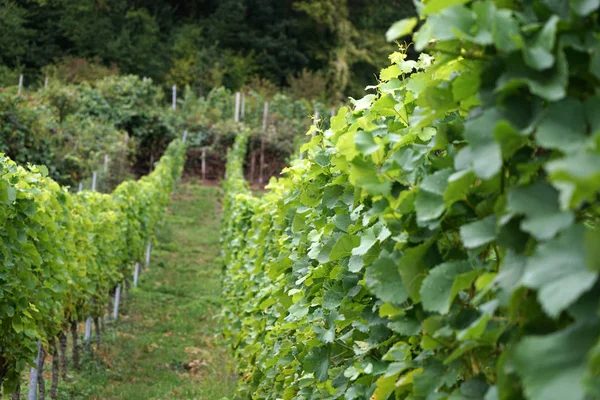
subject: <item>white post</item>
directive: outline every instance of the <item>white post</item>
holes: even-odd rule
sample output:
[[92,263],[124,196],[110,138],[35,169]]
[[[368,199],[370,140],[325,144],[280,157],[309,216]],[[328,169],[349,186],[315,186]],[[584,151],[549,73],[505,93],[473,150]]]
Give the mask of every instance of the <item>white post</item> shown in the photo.
[[106,174],[108,170],[108,155],[105,154],[104,157],[104,159],[103,172]]
[[92,180],[92,186],[91,190],[94,191],[96,191],[97,177],[97,172],[94,171],[93,173]]
[[235,122],[239,122],[240,110],[240,104],[241,96],[240,92],[236,92],[235,99],[235,105],[234,120]]
[[[91,338],[92,332],[92,324],[93,320],[91,316],[87,316],[86,323],[84,335],[84,342],[88,342]],[[96,189],[97,172],[93,172],[92,183],[92,191],[95,191]],[[90,300],[90,304],[94,304],[92,300]],[[106,166],[106,161],[107,159],[105,155],[105,157],[105,164]],[[80,191],[82,186],[80,182]]]
[[23,74],[20,74],[19,78],[18,89],[18,95],[21,95],[23,84]]
[[46,76],[44,82],[44,88],[47,89],[48,87],[48,83],[49,79],[48,81],[48,76]]
[[41,340],[38,340],[38,354],[34,362],[36,367],[32,367],[30,371],[30,377],[29,390],[27,400],[37,400],[38,378],[38,371],[41,361],[42,345]]
[[121,289],[121,285],[119,284],[116,289],[115,292],[115,296],[113,314],[113,320],[117,320],[118,316],[118,312],[120,299]]
[[140,263],[136,261],[135,265],[134,274],[134,278],[133,283],[134,287],[137,287],[139,278],[140,267]]
[[245,109],[246,99],[245,92],[242,92],[241,109],[241,116],[240,114],[241,120],[243,120],[245,119]]
[[203,182],[206,178],[206,147],[204,147],[202,148],[201,159],[201,170]]
[[177,91],[177,89],[176,85],[173,85],[172,90],[172,109],[175,110],[176,110]]
[[91,340],[92,330],[92,321],[93,323],[92,317],[89,317],[86,319],[86,323],[84,337],[84,342],[89,342],[90,338]]
[[263,112],[262,131],[263,135],[266,131],[267,123],[268,111],[269,107],[269,103],[267,102],[265,102]]
[[78,192],[81,192],[83,189],[83,183],[81,182],[79,182],[78,187]]
[[259,184],[263,184],[264,159],[265,141],[265,137],[267,125],[268,111],[269,103],[265,101],[263,112],[262,132],[261,137],[260,159],[259,172],[259,176],[258,180]]
[[183,143],[185,143],[188,135],[188,131],[186,130],[184,130],[182,140]]
[[145,262],[145,268],[148,268],[150,265],[150,260],[152,244],[151,239],[149,239],[146,249]]

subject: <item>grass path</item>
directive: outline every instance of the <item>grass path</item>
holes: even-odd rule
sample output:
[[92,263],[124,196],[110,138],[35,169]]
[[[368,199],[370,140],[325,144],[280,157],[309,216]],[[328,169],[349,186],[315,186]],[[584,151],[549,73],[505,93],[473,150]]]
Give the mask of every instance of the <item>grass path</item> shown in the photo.
[[92,359],[84,360],[85,365],[81,372],[70,375],[70,382],[60,384],[60,399],[218,399],[231,396],[237,379],[231,371],[232,365],[226,348],[218,342],[219,323],[215,317],[220,307],[220,268],[215,260],[218,255],[218,189],[185,182],[179,186],[167,213],[164,225],[157,234],[158,243],[154,245],[151,267],[141,275],[139,288],[133,291],[124,301],[121,318],[115,326],[109,328],[103,337],[103,342]]

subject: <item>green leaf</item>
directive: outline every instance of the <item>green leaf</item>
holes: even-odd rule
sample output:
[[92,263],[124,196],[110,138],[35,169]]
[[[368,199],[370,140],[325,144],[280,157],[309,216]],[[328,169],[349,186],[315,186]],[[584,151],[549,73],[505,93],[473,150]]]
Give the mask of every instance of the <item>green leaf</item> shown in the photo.
[[333,343],[335,336],[335,328],[336,330],[335,320],[340,316],[336,312],[332,312],[326,317],[327,327],[319,326],[314,326],[313,329],[319,341],[326,344],[329,343]]
[[439,218],[443,213],[445,209],[445,204],[443,196],[419,189],[417,192],[415,203],[416,214],[419,221],[430,221]]
[[600,40],[597,40],[596,45],[593,50],[590,61],[589,68],[590,73],[594,75],[596,78],[600,79]]
[[524,59],[526,64],[532,68],[538,70],[544,70],[553,66],[555,59],[553,53],[556,36],[557,26],[559,19],[557,16],[551,16],[541,30],[536,36],[532,43],[524,49]]
[[533,400],[583,400],[587,398],[583,379],[587,371],[586,362],[586,355],[597,340],[600,333],[600,324],[596,323],[588,325],[579,323],[559,332],[543,336],[529,336],[520,341],[515,350],[512,358],[515,367],[522,379],[527,398]]
[[584,201],[593,201],[600,188],[600,160],[600,154],[588,152],[575,154],[547,163],[545,167],[549,174],[551,180],[560,191],[560,203],[563,208],[577,206]]
[[314,331],[318,340],[322,343],[326,344],[331,343],[334,341],[335,337],[335,327],[325,328],[321,326],[316,326],[314,327],[313,328],[313,332]]
[[430,86],[425,89],[422,95],[425,99],[427,103],[432,109],[440,111],[446,111],[456,107],[456,103],[454,101],[452,92],[450,86],[438,87],[434,86]]
[[518,50],[522,45],[523,41],[519,25],[511,10],[503,9],[495,11],[495,28],[492,32],[494,43],[498,49],[506,53],[512,52]]
[[16,333],[20,333],[23,332],[23,328],[24,328],[22,321],[16,319],[12,319],[12,326],[14,330]]
[[431,127],[425,127],[417,135],[419,139],[425,142],[429,141],[434,137],[437,132],[435,128]]
[[520,286],[521,279],[528,259],[524,256],[516,254],[513,250],[509,250],[503,258],[500,270],[494,281],[494,283],[506,293],[507,298],[511,296],[514,290]]
[[577,99],[567,98],[551,104],[537,129],[536,138],[539,144],[544,147],[557,149],[568,153],[577,151],[582,149],[586,140],[586,135],[584,105]]
[[362,177],[357,180],[356,185],[363,188],[369,193],[373,195],[389,195],[391,191],[391,182],[380,179],[378,176],[371,175]]
[[364,262],[360,256],[356,255],[352,255],[350,258],[348,266],[348,270],[351,272],[356,273],[360,271],[364,266]]
[[329,367],[329,351],[328,347],[313,347],[310,351],[308,355],[304,358],[303,367],[307,372],[314,373],[315,377],[318,381],[323,382],[327,380],[328,376],[327,371]]
[[366,156],[370,155],[376,152],[381,148],[381,144],[376,143],[373,136],[370,132],[360,131],[355,134],[355,140],[356,146],[359,151]]
[[542,3],[546,4],[549,9],[557,14],[560,18],[564,20],[568,20],[570,15],[569,5],[569,1],[561,0],[542,0]]
[[415,49],[420,52],[424,50],[429,44],[432,39],[433,33],[433,25],[430,21],[426,21],[417,32],[414,33],[413,37],[415,45]]
[[348,112],[348,108],[346,107],[341,107],[335,116],[331,117],[331,129],[335,131],[339,131],[343,129],[346,125],[346,116]]
[[326,290],[324,294],[322,304],[324,309],[328,310],[332,310],[337,309],[340,305],[344,298],[344,293],[338,288],[335,285],[334,287]]
[[426,242],[417,246],[406,249],[398,264],[398,270],[408,294],[413,301],[417,303],[420,301],[420,291],[421,285],[427,273],[424,263],[424,258],[431,245],[431,242]]
[[372,247],[377,241],[373,229],[368,229],[360,235],[360,245],[352,250],[352,255],[361,256],[365,255]]
[[381,70],[380,72],[379,79],[382,81],[389,81],[395,78],[399,78],[397,77],[402,74],[402,71],[398,65],[395,64]]
[[[591,135],[598,137],[600,136],[600,113],[596,112],[596,110],[600,109],[600,94],[590,97],[585,101],[586,119],[590,127]],[[600,69],[600,41],[597,49],[598,57],[598,66]],[[598,77],[600,80],[600,71]]]
[[355,108],[356,111],[363,110],[368,108],[372,105],[371,104],[376,97],[376,95],[370,94],[369,94],[358,100],[351,98],[350,98],[352,103],[354,104]]
[[419,321],[414,318],[409,317],[405,316],[400,316],[392,319],[388,324],[388,328],[397,333],[404,336],[410,336],[417,335],[421,329],[421,325]]
[[[600,6],[600,0],[571,0],[571,6],[577,15],[584,17],[588,16],[588,15],[597,10]],[[595,70],[600,74],[599,69]]]
[[425,310],[442,314],[447,314],[454,299],[460,291],[469,288],[479,272],[473,268],[468,261],[455,261],[441,264],[433,268],[424,280],[420,290],[421,297],[421,301]]
[[[537,95],[548,101],[557,101],[565,97],[568,83],[568,65],[566,57],[561,50],[556,55],[556,61],[552,69],[541,71],[536,71],[529,68],[518,60],[511,59],[508,65],[508,69],[497,81],[497,91],[514,90],[514,88],[525,85],[529,88],[532,93]],[[564,0],[557,0],[565,3]]]
[[552,15],[548,20],[540,32],[537,33],[533,42],[525,48],[523,53],[526,64],[532,68],[540,71],[552,67],[554,64],[554,56],[552,52],[554,48],[554,43],[556,39],[556,30],[559,19],[556,15]]
[[455,102],[459,102],[477,94],[479,90],[480,83],[480,79],[478,75],[473,73],[465,72],[456,78],[451,82],[452,86],[452,91],[453,97]]
[[538,290],[538,299],[546,313],[550,316],[556,318],[565,309],[575,302],[582,294],[587,292],[595,283],[599,273],[590,271],[587,267],[584,243],[584,235],[586,228],[581,225],[574,225],[555,238],[542,243],[537,246],[533,254],[528,261],[522,279],[522,284]]
[[476,319],[467,327],[457,332],[456,337],[459,341],[481,340],[487,327],[489,321],[495,312],[498,306],[498,300],[492,300],[479,306],[478,311],[480,312],[480,316]]
[[449,167],[435,172],[434,174],[424,177],[423,181],[419,184],[419,188],[428,192],[440,195],[444,195],[447,187],[448,187],[448,178],[452,175],[452,171]]
[[448,399],[449,400],[477,400],[482,399],[488,390],[489,386],[484,380],[477,378],[472,378],[467,381],[461,384],[459,389],[456,389]]
[[514,189],[509,192],[507,200],[508,208],[514,213],[527,215],[521,223],[521,228],[525,231],[532,234],[538,239],[548,239],[556,235],[557,232],[570,226],[574,220],[574,214],[570,211],[560,211],[558,200],[558,193],[555,189],[543,182],[538,182],[534,184],[526,187],[519,187]]
[[395,385],[398,378],[400,371],[389,376],[386,374],[379,377],[376,382],[377,387],[370,399],[371,400],[387,400],[397,387]]
[[340,201],[341,197],[344,192],[344,187],[340,185],[330,185],[325,187],[323,193],[322,204],[326,207],[330,209],[334,207]]
[[524,51],[524,59],[526,64],[530,67],[536,70],[544,70],[552,67],[554,63],[554,55],[549,51],[540,47],[527,47]]
[[340,259],[345,257],[349,257],[352,253],[352,249],[360,244],[360,238],[356,236],[348,234],[343,234],[338,240],[333,247],[329,255],[329,261],[336,261]]
[[500,171],[502,164],[502,158],[500,146],[495,140],[493,135],[494,129],[501,118],[496,109],[488,109],[479,116],[468,120],[465,125],[465,136],[471,145],[460,153],[468,162],[472,167],[476,175],[483,179],[489,179],[495,175]]
[[457,201],[465,200],[470,188],[476,180],[476,178],[472,170],[464,170],[452,174],[448,178],[448,186],[444,194],[444,200],[447,208],[448,207]]
[[399,305],[407,300],[408,296],[397,267],[393,260],[388,257],[382,256],[371,265],[367,267],[365,278],[366,284],[370,291],[383,301]]
[[8,204],[13,203],[16,199],[16,191],[14,187],[10,186],[10,185],[7,181],[1,180],[0,181],[0,202],[3,203]]
[[470,0],[428,0],[425,4],[423,11],[424,14],[435,14],[447,8],[458,5],[466,4]]
[[467,248],[475,248],[490,243],[496,239],[496,219],[495,215],[491,215],[483,219],[460,227],[460,234],[463,245]]
[[571,211],[560,211],[558,201],[558,192],[551,186],[543,182],[538,182],[533,185],[515,188],[508,193],[508,208],[513,212],[519,214],[524,214],[528,217],[521,222],[521,227],[525,232],[529,232],[538,239],[549,239],[554,236],[561,230],[570,226],[576,218]]
[[584,246],[585,250],[586,262],[588,269],[592,271],[600,272],[600,246],[598,245],[600,242],[600,229],[596,228],[597,229],[587,229],[584,235]]
[[396,22],[387,30],[386,35],[386,41],[390,42],[404,36],[411,34],[416,26],[418,21],[417,17],[410,17],[412,18],[407,18],[400,20]]
[[445,368],[439,360],[432,358],[428,358],[424,364],[423,372],[417,375],[415,375],[413,385],[414,389],[414,393],[418,396],[426,397],[436,391],[443,383],[444,372]]

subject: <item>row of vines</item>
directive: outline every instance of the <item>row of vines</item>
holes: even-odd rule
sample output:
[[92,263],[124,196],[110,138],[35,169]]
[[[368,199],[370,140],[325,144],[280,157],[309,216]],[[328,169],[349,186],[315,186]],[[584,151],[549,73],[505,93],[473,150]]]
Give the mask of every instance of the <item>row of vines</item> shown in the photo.
[[229,154],[222,230],[226,332],[239,362],[239,397],[259,399],[495,399],[570,400],[600,399],[600,25],[598,0],[477,0],[429,0],[417,4],[421,18],[398,21],[387,33],[390,41],[413,32],[414,45],[421,54],[418,60],[408,60],[404,46],[390,56],[391,65],[381,71],[378,84],[349,108],[340,109],[327,130],[315,125],[308,133],[314,135],[280,180],[272,180],[264,197],[253,196],[241,174],[248,133],[241,133]]
[[[147,172],[169,143],[187,130],[189,134],[189,147],[192,151],[188,170],[199,175],[201,147],[207,150],[210,169],[209,179],[219,179],[224,173],[224,154],[233,141],[241,123],[234,122],[235,94],[223,88],[215,88],[205,96],[197,96],[188,88],[179,93],[175,111],[161,89],[150,80],[134,76],[109,76],[95,81],[76,84],[67,84],[52,80],[47,87],[18,94],[16,86],[0,90],[0,151],[18,163],[42,164],[48,166],[49,176],[61,184],[76,188],[82,181],[87,188],[94,171],[102,171],[105,157],[109,160],[103,179],[102,191],[108,191],[130,175],[131,169],[139,175]],[[264,141],[264,149],[271,164],[280,165],[297,149],[299,140],[310,124],[309,116],[317,109],[321,115],[328,115],[330,110],[322,104],[273,93],[264,95],[249,89],[244,96],[244,112],[242,123],[252,129],[255,152]],[[264,136],[262,131],[263,107],[269,101],[268,123]]]
[[90,316],[96,320],[106,314],[110,291],[132,276],[132,264],[142,259],[146,243],[151,239],[175,184],[181,173],[185,159],[185,144],[178,139],[171,143],[151,174],[136,181],[124,181],[110,194],[87,191],[72,194],[49,177],[47,167],[41,166],[21,167],[5,156],[0,157],[0,384],[5,394],[16,390],[22,371],[36,359],[39,340],[44,348],[56,348],[56,337],[65,338],[65,331]]

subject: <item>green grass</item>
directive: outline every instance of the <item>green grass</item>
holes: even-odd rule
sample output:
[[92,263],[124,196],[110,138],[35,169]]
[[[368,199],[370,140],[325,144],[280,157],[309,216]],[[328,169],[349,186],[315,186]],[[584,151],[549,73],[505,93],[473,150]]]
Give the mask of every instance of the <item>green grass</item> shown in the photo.
[[[95,350],[93,355],[87,355],[81,371],[73,373],[72,367],[67,381],[59,384],[59,399],[220,399],[232,396],[237,380],[227,348],[220,342],[218,313],[222,299],[220,286],[221,270],[217,262],[219,222],[218,209],[219,188],[200,186],[194,183],[184,183],[178,187],[163,224],[157,235],[158,241],[154,246],[150,269],[143,272],[140,278],[140,287],[132,291],[123,301],[122,313],[118,322],[107,329],[100,347]],[[50,386],[50,376],[47,370],[46,387]],[[27,394],[24,386],[21,398]],[[46,367],[51,363],[48,358]]]

